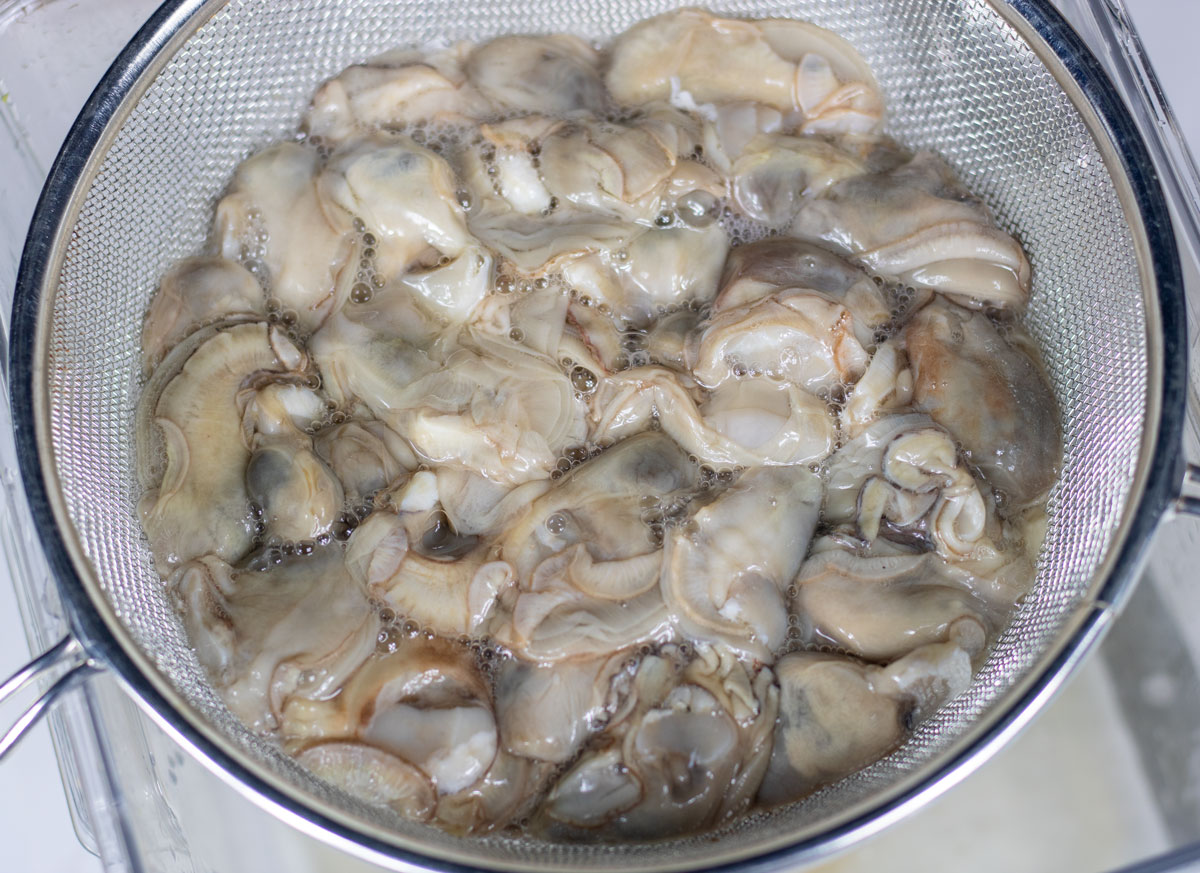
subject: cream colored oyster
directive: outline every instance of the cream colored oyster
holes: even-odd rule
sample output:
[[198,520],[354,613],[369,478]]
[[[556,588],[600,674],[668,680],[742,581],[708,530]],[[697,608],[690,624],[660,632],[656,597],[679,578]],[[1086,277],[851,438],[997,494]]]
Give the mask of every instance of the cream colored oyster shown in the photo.
[[[184,562],[209,554],[234,562],[248,552],[256,529],[244,477],[252,450],[243,437],[242,415],[237,402],[239,392],[258,379],[272,380],[303,367],[304,356],[281,331],[260,322],[202,330],[174,349],[148,383],[139,406],[139,474],[146,491],[139,502],[139,512],[159,573],[164,577]],[[166,462],[157,470],[157,445],[162,447]]]
[[496,109],[487,98],[468,84],[463,66],[472,46],[466,43],[459,43],[442,50],[429,53],[409,51],[388,52],[364,63],[351,66],[322,85],[314,95],[303,125],[309,134],[328,144],[338,145],[377,129],[403,129],[423,125],[459,125],[489,117]]
[[849,178],[835,184],[823,197],[804,204],[790,227],[795,236],[822,241],[844,251],[872,270],[911,285],[938,291],[976,309],[987,306],[1022,311],[1030,291],[1030,265],[1021,247],[1013,237],[998,228],[986,206],[967,192],[942,159],[929,152],[920,152],[893,168]]
[[319,701],[335,694],[374,650],[379,623],[363,588],[347,573],[337,546],[318,549],[310,556],[285,558],[266,553],[257,557],[250,568],[238,569],[211,555],[183,564],[168,581],[168,591],[182,610],[185,627],[201,664],[207,668],[228,708],[252,730],[269,734],[278,728],[286,706],[298,700]]
[[629,688],[625,711],[603,735],[604,742],[595,744],[555,784],[543,805],[549,832],[577,838],[588,834],[638,839],[659,838],[697,831],[722,823],[745,810],[752,801],[765,772],[778,705],[778,694],[770,668],[751,670],[721,648],[702,646],[689,664],[672,646],[642,660]]
[[882,98],[867,65],[848,42],[828,31],[802,22],[773,19],[750,21],[720,18],[700,10],[687,9],[655,17],[636,25],[616,40],[606,81],[616,101],[629,105],[673,98],[684,109],[746,101],[774,109],[793,119],[792,124],[804,133],[818,134],[874,132],[879,126],[883,110]]
[[[310,755],[332,741],[380,750],[421,773],[429,783],[422,791],[418,777],[406,768],[407,781],[417,785],[404,788],[420,819],[431,816],[445,827],[462,832],[484,832],[507,824],[523,812],[549,776],[552,766],[511,755],[501,747],[488,683],[468,650],[446,640],[400,639],[391,653],[374,655],[353,674],[336,697],[322,700],[293,698],[282,712],[281,731],[287,745]],[[430,793],[436,797],[434,809],[429,810]]]
[[923,646],[885,667],[866,665],[849,658],[815,653],[794,653],[779,659],[774,668],[779,684],[779,714],[770,761],[757,796],[760,803],[776,804],[800,798],[827,783],[833,783],[887,753],[903,739],[906,723],[926,718],[943,703],[962,692],[970,684],[972,669],[969,654],[951,643]]
[[318,193],[320,158],[315,150],[295,143],[281,143],[250,158],[239,166],[230,190],[217,205],[214,232],[221,254],[227,259],[260,265],[267,289],[285,308],[294,311],[301,325],[310,330],[320,325],[342,303],[350,289],[350,280],[356,267],[352,229],[327,207]]
[[694,514],[689,524],[670,530],[664,545],[665,556],[661,580],[662,594],[673,624],[681,638],[717,644],[749,658],[767,662],[784,642],[788,619],[787,588],[801,566],[820,512],[820,478],[805,466],[761,467],[747,472],[731,488]]
[[201,257],[184,259],[173,266],[163,278],[148,310],[142,333],[143,358],[147,372],[158,365],[173,346],[193,330],[212,322],[240,317],[249,320],[260,320],[265,308],[264,294],[258,280],[240,264],[224,258]]

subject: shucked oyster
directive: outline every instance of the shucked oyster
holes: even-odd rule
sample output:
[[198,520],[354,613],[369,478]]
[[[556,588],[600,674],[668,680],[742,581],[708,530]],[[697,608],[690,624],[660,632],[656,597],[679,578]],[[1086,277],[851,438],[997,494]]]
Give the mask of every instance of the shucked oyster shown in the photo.
[[339,548],[322,548],[309,557],[283,560],[277,564],[265,554],[254,568],[237,570],[212,555],[184,564],[168,581],[170,593],[183,608],[184,621],[200,662],[208,668],[227,705],[248,726],[263,733],[276,729],[286,701],[299,698],[319,700],[336,693],[375,647],[378,625],[363,588],[346,573]]
[[262,266],[270,294],[296,313],[301,324],[312,330],[340,305],[349,291],[348,277],[353,275],[353,243],[349,229],[329,213],[318,194],[319,158],[315,150],[293,143],[284,143],[269,148],[245,161],[238,169],[232,189],[217,205],[215,231],[222,255],[229,260],[241,260]]
[[990,306],[1018,311],[1024,307],[1030,288],[1030,265],[1018,242],[995,225],[987,208],[968,193],[944,162],[930,152],[920,152],[895,168],[877,173],[854,176],[837,183],[821,198],[810,201],[800,210],[790,229],[797,236],[822,241],[845,251],[872,270],[910,284],[939,291],[973,307]]
[[903,334],[913,373],[913,401],[916,408],[926,411],[962,443],[968,459],[978,465],[995,487],[1004,491],[1016,505],[1025,505],[1040,498],[1055,480],[1061,453],[1061,428],[1057,405],[1045,376],[1035,358],[1017,342],[1007,341],[984,315],[941,302],[920,311]]
[[782,644],[787,630],[787,607],[784,591],[799,570],[819,513],[820,479],[805,467],[761,467],[744,475],[733,487],[694,515],[692,524],[672,530],[666,540],[661,590],[673,623],[683,638],[714,643],[767,663]]
[[514,756],[502,748],[487,680],[466,648],[446,641],[418,639],[401,639],[391,653],[373,656],[345,684],[338,696],[323,700],[293,698],[283,710],[281,732],[285,742],[293,748],[322,749],[330,742],[381,750],[386,756],[384,774],[403,773],[408,784],[401,795],[420,819],[431,815],[448,829],[461,832],[488,831],[517,817],[530,806],[552,771],[552,765]]
[[[138,506],[154,558],[163,576],[184,562],[210,553],[233,562],[249,551],[255,527],[244,477],[251,449],[243,439],[242,416],[237,404],[238,392],[258,378],[271,379],[302,366],[303,354],[279,331],[259,322],[198,332],[169,355],[149,382],[139,408],[140,475],[148,489]],[[157,444],[164,448],[165,465],[158,474],[152,469]]]
[[641,839],[661,838],[719,824],[746,810],[758,789],[767,765],[779,694],[769,668],[753,670],[719,647],[701,646],[694,660],[681,667],[682,655],[672,647],[644,659],[636,670],[624,712],[605,733],[606,743],[586,752],[552,789],[543,808],[550,831],[577,837],[593,834]]
[[825,134],[874,131],[880,122],[884,106],[869,69],[854,49],[832,33],[801,22],[781,20],[745,21],[718,18],[700,10],[685,10],[652,18],[630,29],[616,41],[606,84],[619,103],[636,104],[688,95],[679,102],[685,108],[742,101],[758,103],[795,118],[794,124],[805,133]]
[[760,803],[775,804],[802,797],[824,784],[835,781],[884,754],[900,742],[907,722],[924,717],[968,686],[972,673],[969,653],[951,644],[922,646],[885,668],[864,664],[848,658],[814,653],[797,653],[784,656],[774,667],[779,683],[779,714],[770,761],[757,796]]

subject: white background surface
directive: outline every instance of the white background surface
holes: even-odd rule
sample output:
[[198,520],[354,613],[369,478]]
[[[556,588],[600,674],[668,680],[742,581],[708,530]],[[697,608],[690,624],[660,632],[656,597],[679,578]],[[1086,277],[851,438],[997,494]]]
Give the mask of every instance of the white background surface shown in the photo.
[[[44,723],[32,731],[0,768],[0,870],[24,873],[85,873],[102,869],[98,860],[83,849],[74,835],[47,729]],[[1200,95],[1197,91],[1195,34],[1200,33],[1200,4],[1191,0],[1126,0],[1129,8],[1193,151],[1200,150]],[[7,580],[0,579],[0,674],[7,674],[28,659],[28,652],[13,592]],[[1086,671],[1041,719],[1054,719],[1055,709],[1070,705],[1067,699],[1092,687]],[[867,845],[865,851],[883,869],[892,869],[895,858],[881,852],[887,841]],[[985,766],[975,779],[987,778],[988,767],[1003,767],[1004,755]],[[62,51],[70,51],[71,39],[88,37],[76,33],[64,41]],[[1038,742],[1033,730],[1017,742]],[[6,710],[1,724],[6,727],[11,717],[11,710]],[[120,43],[112,44],[110,58],[120,49]],[[1080,845],[1086,842],[1087,835],[1079,833]],[[1071,869],[1069,865],[1050,867],[1046,869]],[[7,5],[0,0],[0,12]]]

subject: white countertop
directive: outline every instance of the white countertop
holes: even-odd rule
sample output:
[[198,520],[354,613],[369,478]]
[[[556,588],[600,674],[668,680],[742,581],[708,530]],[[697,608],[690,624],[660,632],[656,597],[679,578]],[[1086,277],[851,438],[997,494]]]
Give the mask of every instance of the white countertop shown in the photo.
[[[99,860],[81,846],[73,830],[47,728],[43,722],[28,735],[0,769],[0,868],[23,873],[80,873],[102,869]],[[1073,757],[1083,763],[1085,754],[1097,757],[1110,753],[1100,732],[1083,738],[1076,749],[1049,748],[1045,745],[1055,721],[1100,719],[1114,705],[1106,696],[1105,679],[1094,662],[1085,667],[1065,691],[1024,735],[959,787],[952,790],[929,810],[941,817],[927,820],[963,829],[947,838],[952,842],[987,830],[989,810],[985,804],[957,804],[958,791],[981,797],[992,787],[1017,778],[1037,761],[1064,758],[1062,766],[1071,771]],[[1046,870],[1094,870],[1100,856],[1088,850],[1098,842],[1123,841],[1127,862],[1158,846],[1162,839],[1149,815],[1138,817],[1139,798],[1129,797],[1134,814],[1091,814],[1069,807],[1074,800],[1098,789],[1093,782],[1104,777],[1093,774],[1082,785],[1056,781],[1049,796],[1031,805],[1028,817],[1033,839],[1044,839],[1049,849],[1044,857]],[[1189,0],[1125,0],[1193,151],[1200,151],[1200,96],[1196,89],[1195,35],[1200,31],[1200,4]],[[27,660],[28,652],[11,584],[0,578],[0,674],[6,674]],[[827,870],[908,869],[922,859],[896,857],[896,840],[887,834],[829,866]],[[72,34],[64,43],[68,50],[74,40],[104,40],[111,60],[133,29],[123,22],[109,25],[111,31]],[[1062,809],[1062,815],[1039,823],[1040,809]],[[914,833],[932,832],[933,825],[914,824]],[[0,0],[0,17],[13,4]],[[8,709],[3,724],[6,728],[12,712]],[[1107,776],[1118,781],[1124,777],[1119,773]],[[998,859],[1006,848],[997,844]],[[146,10],[155,4],[142,0]],[[60,0],[67,8],[77,4]]]

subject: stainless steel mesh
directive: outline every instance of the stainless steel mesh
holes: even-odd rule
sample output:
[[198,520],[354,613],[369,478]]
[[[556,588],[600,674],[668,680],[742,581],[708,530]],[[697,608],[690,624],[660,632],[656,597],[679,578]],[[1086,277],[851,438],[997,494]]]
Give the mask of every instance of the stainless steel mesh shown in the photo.
[[1049,529],[1034,591],[969,692],[942,711],[896,753],[804,802],[750,820],[724,834],[718,848],[704,838],[641,846],[548,845],[501,837],[464,841],[369,810],[319,786],[273,748],[247,735],[209,688],[150,564],[135,512],[133,413],[139,390],[139,330],[147,301],[168,264],[202,247],[216,199],[240,159],[294,131],[313,86],[347,65],[392,46],[520,31],[568,31],[600,39],[674,5],[666,0],[519,0],[502,5],[449,0],[235,1],[220,7],[181,45],[124,120],[81,206],[54,297],[47,375],[53,445],[64,497],[99,586],[133,642],[144,651],[187,704],[289,792],[345,821],[403,845],[482,864],[562,867],[698,866],[826,831],[869,798],[934,765],[974,725],[1002,714],[1008,693],[1061,636],[1071,612],[1085,597],[1123,519],[1140,451],[1147,404],[1146,290],[1142,288],[1133,238],[1110,174],[1079,113],[1031,49],[986,0],[726,1],[719,11],[735,15],[804,17],[847,36],[869,60],[889,101],[889,132],[909,145],[931,147],[943,154],[1028,248],[1036,282],[1028,323],[1042,348],[1064,414],[1065,456],[1062,480],[1051,497]]

